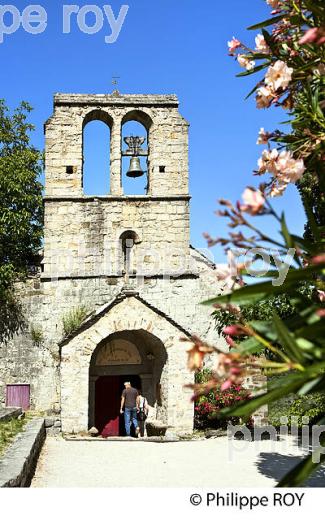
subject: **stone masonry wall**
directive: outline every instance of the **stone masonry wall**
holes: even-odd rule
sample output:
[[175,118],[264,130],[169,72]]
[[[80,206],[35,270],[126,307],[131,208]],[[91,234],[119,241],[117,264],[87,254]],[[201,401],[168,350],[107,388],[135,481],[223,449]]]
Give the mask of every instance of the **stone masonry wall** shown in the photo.
[[132,263],[138,274],[181,273],[189,271],[189,207],[188,200],[150,200],[123,198],[116,200],[91,200],[87,198],[83,201],[47,201],[45,207],[44,277],[120,275],[123,268],[121,234],[129,229],[136,233],[138,239],[132,253],[135,257]]

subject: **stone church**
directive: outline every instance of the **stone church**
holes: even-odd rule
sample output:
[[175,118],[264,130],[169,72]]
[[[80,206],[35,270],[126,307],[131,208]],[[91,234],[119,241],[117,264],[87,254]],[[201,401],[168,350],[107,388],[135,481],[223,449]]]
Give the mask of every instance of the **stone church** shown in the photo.
[[[190,432],[193,427],[194,410],[186,384],[193,382],[193,373],[188,371],[186,351],[190,345],[180,340],[195,334],[221,347],[225,343],[216,334],[210,310],[199,303],[221,292],[223,288],[217,280],[215,266],[199,251],[190,245],[188,139],[189,123],[180,115],[178,98],[173,95],[122,95],[116,91],[109,95],[55,94],[53,114],[45,124],[46,147],[44,247],[40,269],[34,272],[19,290],[25,321],[21,331],[0,347],[0,389],[1,403],[8,406],[20,405],[58,417],[56,423],[65,432],[84,432],[94,426],[107,435],[123,435],[123,427],[119,410],[121,392],[125,379],[141,389],[150,404],[150,419],[178,432]],[[86,196],[83,187],[83,136],[86,125],[92,121],[101,121],[110,128],[110,192],[103,196]],[[131,161],[129,176],[135,178],[143,174],[147,177],[146,192],[141,195],[125,195],[123,188],[122,161],[126,158]],[[122,135],[123,126],[132,120],[143,125],[143,135],[126,137],[124,146]],[[68,333],[62,325],[78,313],[82,317]],[[140,160],[146,163],[146,173],[142,168]]]

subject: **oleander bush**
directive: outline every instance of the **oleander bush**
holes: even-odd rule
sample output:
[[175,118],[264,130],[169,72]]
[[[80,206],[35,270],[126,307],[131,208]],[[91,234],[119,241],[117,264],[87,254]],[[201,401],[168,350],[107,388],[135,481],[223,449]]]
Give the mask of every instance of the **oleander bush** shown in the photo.
[[[221,409],[218,413],[220,418],[241,417],[243,421],[264,405],[275,406],[294,394],[299,396],[289,406],[290,410],[302,411],[303,403],[310,399],[314,402],[310,409],[317,424],[325,425],[325,415],[321,397],[325,391],[325,67],[325,0],[265,0],[272,10],[268,19],[248,28],[257,32],[253,47],[235,38],[228,42],[229,54],[244,70],[239,76],[257,74],[257,83],[247,97],[255,95],[257,109],[262,110],[275,107],[284,112],[281,116],[282,129],[266,130],[261,127],[256,144],[264,146],[253,178],[263,180],[257,187],[249,185],[243,193],[241,201],[220,200],[219,216],[228,219],[229,233],[228,237],[206,237],[210,246],[221,245],[227,251],[228,265],[216,269],[216,276],[228,286],[226,292],[204,303],[210,306],[217,320],[226,323],[222,330],[229,347],[228,353],[195,337],[191,338],[191,346],[188,351],[188,367],[195,372],[203,367],[205,357],[214,352],[219,354],[209,381],[192,385],[195,401],[215,388],[225,393],[234,385],[241,384],[249,368],[259,369],[269,376],[283,374],[281,380],[275,379],[245,402]],[[306,215],[305,229],[302,237],[288,229],[284,211],[279,214],[272,205],[273,198],[283,196],[285,205],[285,194],[289,183],[297,187]],[[278,486],[301,486],[318,465],[325,462],[324,440],[316,453],[311,453],[279,482]],[[273,218],[274,232],[267,236],[263,222],[264,216]],[[268,271],[259,269],[261,255],[269,261]],[[264,304],[271,301],[273,305],[263,309]]]
[[[199,430],[210,429],[215,429],[226,428],[228,423],[237,424],[241,421],[239,417],[233,417],[221,418],[218,416],[218,412],[223,409],[247,400],[250,398],[250,394],[240,383],[232,386],[226,391],[222,391],[220,387],[215,387],[206,394],[198,397],[195,403],[194,427]],[[201,371],[197,372],[195,378],[197,383],[206,383],[212,378],[212,371],[206,368]]]

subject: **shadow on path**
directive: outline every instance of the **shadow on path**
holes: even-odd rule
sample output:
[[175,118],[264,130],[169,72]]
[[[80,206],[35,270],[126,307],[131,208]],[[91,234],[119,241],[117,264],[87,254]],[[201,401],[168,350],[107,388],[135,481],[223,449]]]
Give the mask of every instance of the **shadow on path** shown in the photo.
[[[260,473],[261,473],[267,477],[272,478],[279,482],[283,476],[303,459],[303,457],[291,455],[283,455],[275,452],[271,453],[267,452],[260,452],[257,462],[257,467]],[[325,465],[321,465],[301,487],[325,487]]]

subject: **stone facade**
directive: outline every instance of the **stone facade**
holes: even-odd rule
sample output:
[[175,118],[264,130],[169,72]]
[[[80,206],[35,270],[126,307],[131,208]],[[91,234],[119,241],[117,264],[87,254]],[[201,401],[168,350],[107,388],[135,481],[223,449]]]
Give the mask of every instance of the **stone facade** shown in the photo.
[[[186,346],[179,338],[196,334],[224,349],[224,341],[217,336],[210,313],[200,302],[225,290],[216,278],[215,268],[201,253],[190,246],[189,239],[188,146],[188,124],[180,114],[176,96],[114,95],[92,95],[60,94],[54,97],[54,113],[45,125],[46,143],[45,234],[42,272],[32,277],[20,289],[25,324],[22,332],[3,344],[0,351],[0,396],[3,404],[6,384],[31,384],[31,407],[61,416],[63,432],[78,432],[86,430],[95,423],[96,380],[101,377],[134,375],[139,377],[149,401],[151,417],[178,431],[191,431],[193,423],[193,405],[184,385],[193,381],[193,374],[186,369]],[[110,163],[110,193],[105,196],[84,196],[83,191],[83,128],[91,120],[104,121],[111,128]],[[123,196],[121,166],[121,132],[123,124],[132,120],[142,123],[148,133],[148,189],[145,195]],[[96,366],[96,356],[103,343],[111,345],[112,337],[135,344],[141,363],[116,366]],[[62,318],[80,306],[87,309],[88,318],[70,337],[63,338]],[[131,236],[134,240],[126,257],[123,238]],[[40,332],[38,339],[31,332],[36,329]]]

